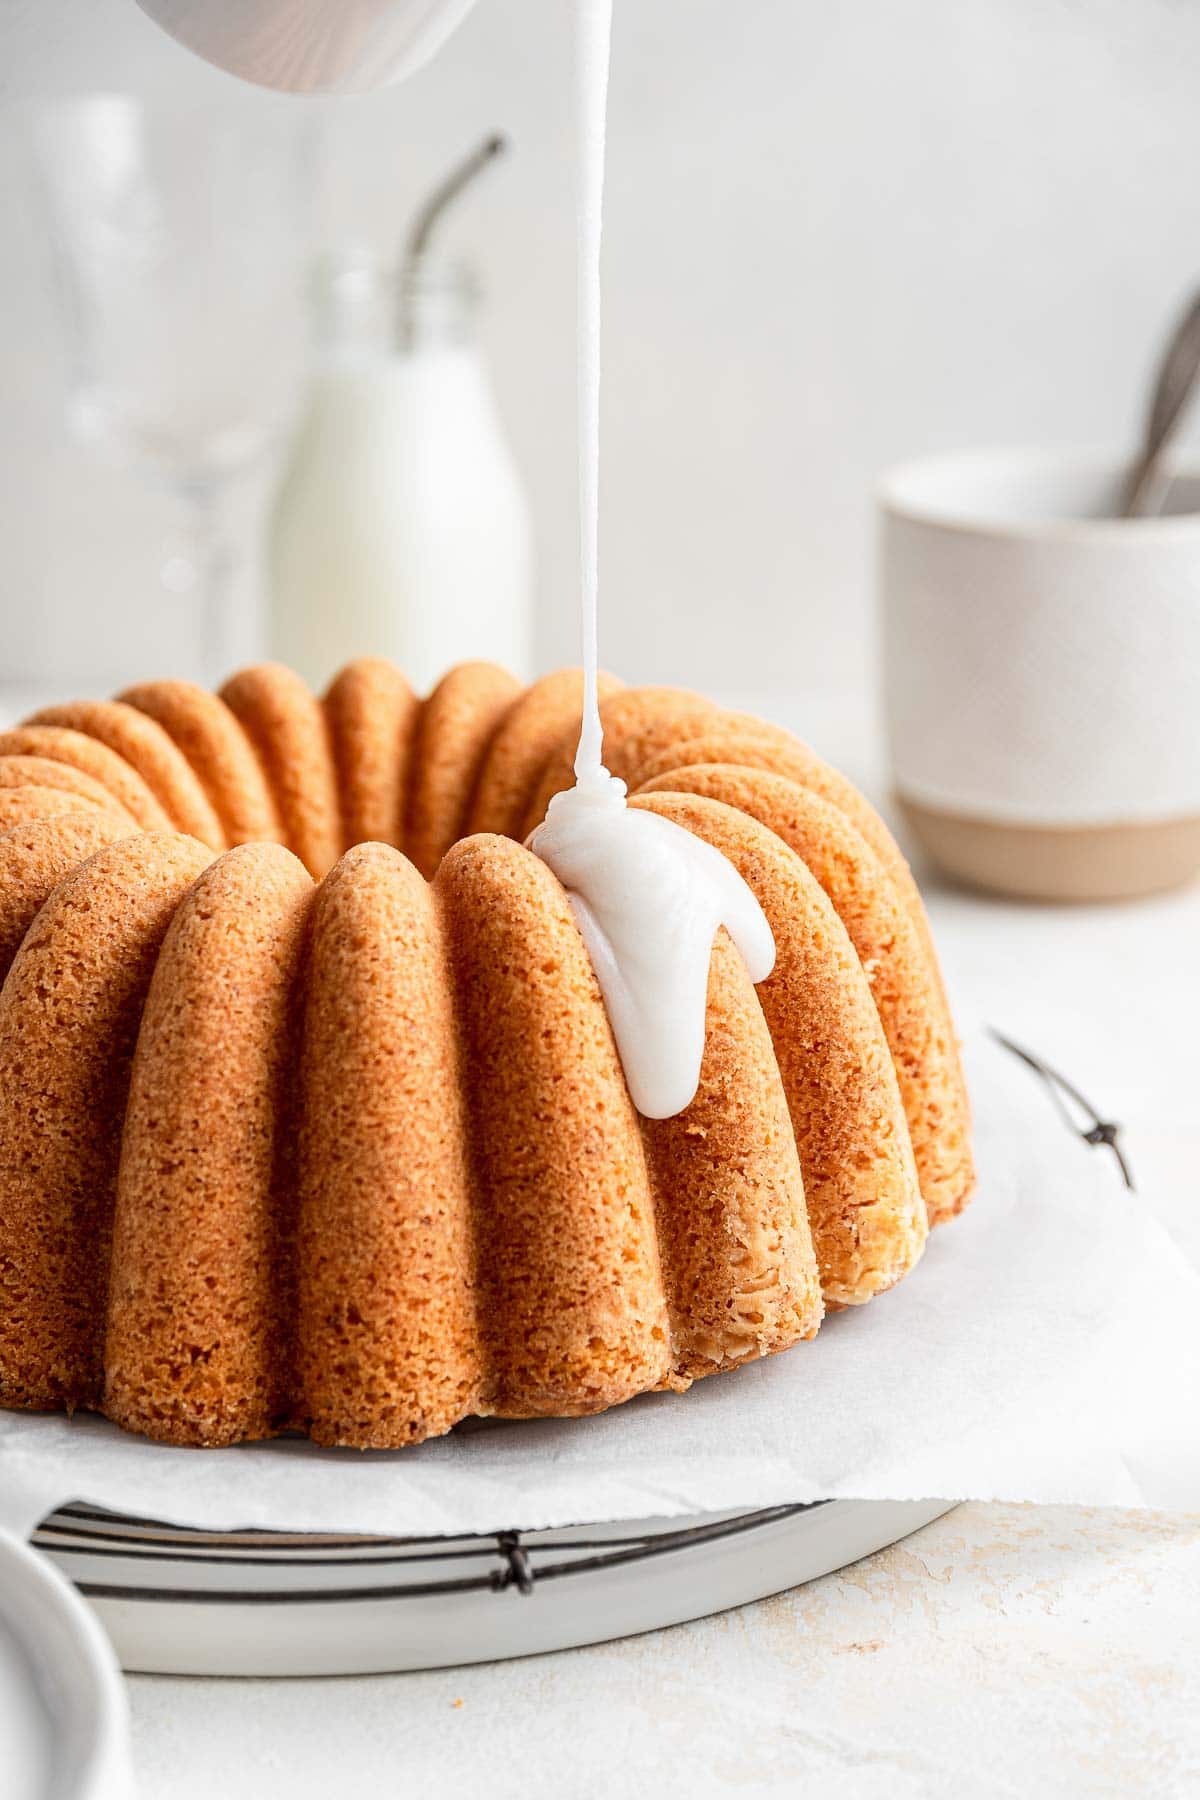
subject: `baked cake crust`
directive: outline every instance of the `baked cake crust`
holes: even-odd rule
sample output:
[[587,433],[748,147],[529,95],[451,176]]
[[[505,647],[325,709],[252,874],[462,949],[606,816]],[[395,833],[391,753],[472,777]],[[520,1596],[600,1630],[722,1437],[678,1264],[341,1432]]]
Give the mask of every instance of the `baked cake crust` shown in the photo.
[[240,671],[216,696],[182,682],[141,683],[116,700],[50,707],[0,742],[0,1406],[102,1410],[128,1428],[175,1443],[218,1445],[296,1428],[327,1444],[394,1448],[446,1431],[466,1416],[579,1415],[739,1365],[813,1336],[825,1309],[869,1302],[919,1260],[928,1227],[962,1208],[972,1184],[968,1102],[943,987],[916,884],[886,827],[855,788],[789,734],[680,689],[602,687],[606,763],[644,807],[717,846],[751,886],[776,936],[776,968],[756,989],[723,930],[712,946],[704,1059],[696,1098],[676,1117],[651,1122],[633,1109],[598,984],[564,889],[521,841],[572,776],[581,695],[579,671],[561,670],[526,689],[493,664],[461,664],[423,701],[392,665],[365,658],[342,671],[322,700],[279,664]]

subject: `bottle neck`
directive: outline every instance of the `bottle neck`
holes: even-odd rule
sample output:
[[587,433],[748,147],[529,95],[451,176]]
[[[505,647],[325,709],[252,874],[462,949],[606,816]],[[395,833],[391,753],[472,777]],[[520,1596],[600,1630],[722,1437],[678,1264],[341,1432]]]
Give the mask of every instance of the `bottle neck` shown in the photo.
[[434,348],[460,348],[473,345],[477,340],[478,287],[469,271],[457,264],[423,264],[402,271],[397,286],[395,347],[402,354]]
[[314,269],[311,284],[312,323],[314,348],[322,361],[374,360],[391,355],[410,356],[434,349],[471,347],[477,342],[478,286],[470,271],[460,264],[430,259],[397,272],[367,249],[322,256]]

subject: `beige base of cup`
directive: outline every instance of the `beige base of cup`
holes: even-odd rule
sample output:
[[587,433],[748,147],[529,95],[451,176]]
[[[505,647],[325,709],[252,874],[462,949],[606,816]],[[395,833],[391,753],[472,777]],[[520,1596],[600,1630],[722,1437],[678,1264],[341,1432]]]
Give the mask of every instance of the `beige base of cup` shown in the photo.
[[1200,871],[1200,815],[1170,821],[1103,826],[1053,827],[990,821],[943,811],[900,795],[896,796],[905,816],[924,849],[943,870],[973,887],[1014,897],[1050,901],[1106,901],[1137,898],[1183,885]]

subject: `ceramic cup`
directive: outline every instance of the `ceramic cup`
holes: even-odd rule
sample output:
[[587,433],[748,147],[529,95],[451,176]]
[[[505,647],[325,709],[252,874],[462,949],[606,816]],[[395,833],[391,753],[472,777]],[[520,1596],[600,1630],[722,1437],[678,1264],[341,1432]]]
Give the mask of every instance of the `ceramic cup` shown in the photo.
[[1178,885],[1200,869],[1200,466],[1178,472],[1162,517],[1129,521],[1114,517],[1128,467],[1115,459],[1076,452],[963,453],[906,465],[886,476],[879,495],[884,697],[894,783],[903,811],[923,846],[944,869],[975,886],[1034,899],[1077,900],[1123,899]]

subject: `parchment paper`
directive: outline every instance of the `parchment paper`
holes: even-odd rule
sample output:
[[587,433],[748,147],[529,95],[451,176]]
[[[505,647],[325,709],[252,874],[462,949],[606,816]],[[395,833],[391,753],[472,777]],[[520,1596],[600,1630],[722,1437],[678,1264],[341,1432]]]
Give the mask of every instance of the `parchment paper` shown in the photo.
[[1200,1508],[1200,1274],[1153,1215],[1153,1196],[1126,1193],[1109,1152],[1085,1146],[1064,1129],[1032,1076],[979,1033],[971,1033],[968,1061],[976,1112],[980,1186],[969,1212],[933,1235],[922,1263],[892,1294],[827,1319],[814,1343],[695,1386],[688,1394],[648,1396],[590,1420],[469,1424],[443,1439],[394,1454],[320,1450],[299,1439],[215,1451],[175,1450],[126,1435],[104,1421],[0,1413],[0,1523],[25,1534],[53,1507],[77,1499],[144,1516],[224,1530],[255,1526],[420,1536],[666,1516],[823,1498],[980,1498],[1129,1506]]

